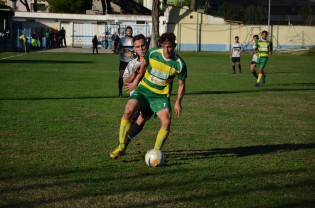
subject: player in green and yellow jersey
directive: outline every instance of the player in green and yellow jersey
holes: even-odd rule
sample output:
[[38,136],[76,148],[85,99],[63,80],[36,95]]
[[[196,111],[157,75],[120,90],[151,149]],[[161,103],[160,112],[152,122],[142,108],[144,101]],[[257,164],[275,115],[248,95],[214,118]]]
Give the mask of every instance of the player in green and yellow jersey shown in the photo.
[[127,145],[127,135],[131,128],[132,120],[132,114],[141,108],[142,111],[150,107],[158,118],[159,118],[161,125],[160,129],[157,135],[154,148],[160,150],[168,137],[170,129],[172,115],[171,110],[170,96],[174,78],[177,76],[179,81],[177,94],[177,98],[175,104],[174,109],[179,119],[182,109],[181,103],[184,95],[185,87],[185,80],[187,76],[187,71],[186,64],[180,56],[175,53],[176,42],[176,36],[172,33],[164,33],[159,39],[160,48],[153,48],[146,52],[145,60],[141,65],[139,73],[132,83],[126,85],[126,89],[129,91],[136,89],[126,105],[123,117],[122,116],[119,133],[119,145],[114,151],[110,153],[110,158],[117,158],[125,153]]
[[255,85],[257,87],[259,87],[260,83],[261,81],[263,85],[265,82],[266,75],[265,74],[264,69],[268,61],[269,55],[271,58],[272,52],[272,42],[269,40],[267,40],[268,31],[263,31],[262,34],[261,39],[256,42],[256,49],[258,53],[258,61],[257,66],[258,64],[258,70],[259,74]]

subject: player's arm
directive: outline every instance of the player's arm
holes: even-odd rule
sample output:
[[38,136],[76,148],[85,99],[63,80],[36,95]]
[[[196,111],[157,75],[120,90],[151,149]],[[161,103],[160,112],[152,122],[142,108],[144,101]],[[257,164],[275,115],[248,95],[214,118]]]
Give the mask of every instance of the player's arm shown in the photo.
[[141,65],[138,73],[134,79],[131,83],[126,83],[126,86],[124,87],[127,92],[129,92],[137,88],[138,85],[144,75],[145,72],[147,68],[147,64],[146,61],[143,61]]
[[[138,68],[134,70],[132,74],[129,76],[125,76],[125,74],[124,72],[124,76],[123,79],[124,77],[124,82],[125,84],[130,83],[134,80],[138,73],[139,67]],[[126,72],[127,69],[125,69],[125,72]],[[129,74],[128,71],[127,73]]]
[[271,57],[272,56],[273,46],[272,41],[269,46],[269,56]]
[[119,52],[122,48],[122,44],[120,40],[119,40],[117,45],[117,49]]
[[179,119],[182,109],[181,103],[185,92],[185,80],[179,80],[178,91],[177,97],[174,108],[176,113]]

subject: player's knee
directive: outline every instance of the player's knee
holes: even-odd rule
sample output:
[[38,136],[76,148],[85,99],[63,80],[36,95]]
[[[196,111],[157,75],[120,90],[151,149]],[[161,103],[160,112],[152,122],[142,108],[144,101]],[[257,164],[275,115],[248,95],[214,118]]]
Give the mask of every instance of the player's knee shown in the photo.
[[130,103],[126,105],[124,113],[124,118],[129,119],[131,119],[133,114],[138,110],[137,105],[133,103]]

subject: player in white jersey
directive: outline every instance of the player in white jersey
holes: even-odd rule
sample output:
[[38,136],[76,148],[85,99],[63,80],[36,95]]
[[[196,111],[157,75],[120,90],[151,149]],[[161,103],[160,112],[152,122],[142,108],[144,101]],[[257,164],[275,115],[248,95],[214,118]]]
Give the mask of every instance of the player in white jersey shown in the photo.
[[232,62],[232,64],[233,74],[237,73],[235,71],[235,64],[237,64],[239,69],[239,73],[241,73],[241,65],[240,61],[242,52],[243,49],[241,44],[239,42],[239,37],[237,36],[235,36],[235,42],[232,46],[230,54],[230,58]]
[[253,49],[252,51],[253,55],[250,67],[250,70],[254,77],[257,79],[258,77],[257,73],[255,69],[257,64],[258,58],[257,52],[256,49],[256,42],[258,41],[259,37],[258,35],[254,35],[253,38],[254,43],[253,45]]
[[[124,82],[125,84],[133,82],[138,73],[139,70],[141,65],[144,61],[144,59],[147,49],[145,36],[142,34],[140,34],[133,37],[133,48],[137,56],[137,57],[131,60],[128,64],[124,72],[123,76]],[[134,122],[130,131],[128,135],[128,139],[126,144],[127,146],[133,137],[134,137],[141,132],[144,126],[146,121],[153,115],[153,111],[150,109],[145,110],[141,111],[141,108],[140,110],[133,114],[132,119]],[[134,90],[130,91],[130,95],[131,97],[134,91]]]
[[122,97],[123,79],[123,74],[126,67],[131,60],[135,57],[134,55],[132,37],[133,32],[131,27],[129,26],[127,26],[125,30],[125,36],[121,38],[120,39],[118,46],[118,50],[120,51],[120,55],[119,74],[118,86],[119,90],[119,97]]

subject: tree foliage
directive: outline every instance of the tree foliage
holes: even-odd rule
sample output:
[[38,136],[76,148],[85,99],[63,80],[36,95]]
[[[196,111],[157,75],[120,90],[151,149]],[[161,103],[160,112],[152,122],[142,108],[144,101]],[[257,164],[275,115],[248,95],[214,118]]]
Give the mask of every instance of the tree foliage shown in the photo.
[[306,1],[304,5],[299,11],[299,13],[302,18],[305,25],[312,25],[312,5],[310,1],[308,1],[310,0]]
[[92,0],[47,0],[50,6],[50,12],[63,13],[70,13],[85,14],[87,9],[88,10],[91,9],[92,5]]
[[244,23],[251,24],[257,24],[266,23],[268,15],[266,9],[260,6],[249,5],[249,6],[244,8],[243,21]]
[[267,17],[267,12],[265,8],[261,6],[253,5],[248,5],[234,4],[229,2],[225,2],[219,6],[218,9],[217,13],[218,15],[223,17],[228,20],[241,21],[248,24],[257,24],[266,23]]

